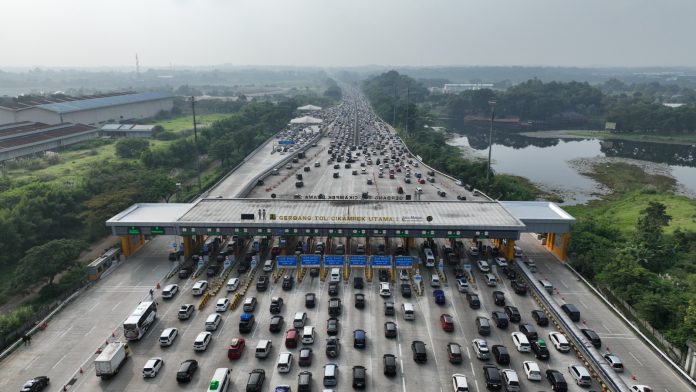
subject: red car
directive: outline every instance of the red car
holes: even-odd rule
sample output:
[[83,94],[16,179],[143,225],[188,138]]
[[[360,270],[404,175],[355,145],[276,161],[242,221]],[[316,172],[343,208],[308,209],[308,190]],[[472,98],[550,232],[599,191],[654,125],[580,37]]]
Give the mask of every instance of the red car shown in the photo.
[[298,344],[299,337],[298,333],[296,329],[289,329],[288,331],[287,329],[285,343],[286,348],[296,348]]
[[231,343],[228,349],[228,358],[231,360],[240,358],[244,349],[245,345],[245,339],[241,337],[232,339]]
[[426,180],[425,182],[425,179],[421,178],[417,181],[421,184],[425,184]]
[[277,246],[273,246],[271,250],[271,255],[272,257],[276,256],[280,254],[280,248]]
[[452,316],[448,314],[442,314],[440,317],[440,323],[443,330],[447,332],[452,332],[454,329],[454,321]]

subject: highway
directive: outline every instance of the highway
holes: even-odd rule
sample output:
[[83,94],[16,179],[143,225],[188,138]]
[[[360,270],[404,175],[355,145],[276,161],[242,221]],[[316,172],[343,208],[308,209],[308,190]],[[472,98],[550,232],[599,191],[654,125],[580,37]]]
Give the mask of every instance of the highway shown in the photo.
[[[200,297],[194,297],[190,289],[196,279],[174,277],[161,284],[177,283],[182,290],[171,300],[163,300],[158,289],[154,295],[160,304],[156,323],[141,340],[131,343],[132,354],[117,376],[107,381],[94,376],[95,351],[107,341],[122,339],[122,323],[140,301],[149,298],[148,292],[176,266],[166,259],[174,236],[157,236],[58,314],[44,331],[36,334],[30,346],[21,347],[0,364],[0,375],[11,390],[18,390],[24,381],[41,374],[51,377],[50,391],[60,391],[66,383],[69,391],[106,391],[205,390],[216,367],[232,367],[232,391],[244,391],[249,372],[260,367],[267,373],[263,391],[272,391],[275,385],[288,384],[296,389],[298,372],[309,369],[313,375],[313,390],[322,390],[322,366],[330,361],[339,365],[338,390],[350,390],[352,366],[361,365],[367,368],[367,390],[410,391],[451,391],[451,374],[460,373],[468,377],[470,390],[480,392],[486,389],[482,366],[486,364],[517,370],[523,390],[551,390],[548,381],[527,381],[522,368],[522,361],[537,361],[542,371],[555,368],[563,373],[571,391],[587,390],[572,384],[567,368],[580,362],[573,353],[560,353],[550,344],[550,360],[535,360],[533,354],[517,352],[509,334],[519,329],[513,322],[506,330],[493,327],[490,336],[480,336],[474,323],[477,316],[491,318],[491,311],[504,309],[493,302],[492,291],[503,291],[507,304],[517,306],[524,322],[534,324],[540,336],[547,339],[553,327],[537,327],[529,313],[539,307],[530,295],[515,295],[507,278],[499,272],[499,286],[492,288],[483,284],[483,275],[474,267],[471,291],[480,295],[481,309],[472,309],[456,287],[454,265],[444,268],[446,305],[435,305],[430,285],[425,284],[425,295],[403,298],[397,288],[398,278],[391,284],[396,316],[385,316],[376,272],[362,290],[352,288],[352,278],[366,273],[362,268],[352,271],[349,280],[341,283],[338,296],[342,301],[339,335],[342,345],[340,356],[331,360],[325,355],[326,323],[328,317],[328,282],[308,274],[288,292],[272,279],[268,291],[257,292],[254,279],[263,273],[258,270],[246,296],[257,297],[256,324],[250,333],[240,334],[238,325],[242,307],[222,313],[223,319],[206,351],[195,353],[192,344],[218,299],[233,295],[222,289],[203,310],[196,310],[190,320],[177,320],[177,309],[186,302],[198,305]],[[356,90],[344,89],[345,103],[316,114],[326,122],[325,136],[288,170],[282,165],[278,174],[265,177],[263,185],[254,187],[247,197],[260,198],[276,197],[285,199],[368,194],[368,197],[418,197],[422,200],[456,200],[459,195],[475,201],[475,196],[439,173],[429,177],[423,163],[408,157],[392,130],[378,120]],[[531,235],[523,235],[520,245],[538,264],[537,276],[547,278],[561,291],[551,297],[559,303],[570,302],[581,308],[583,324],[597,331],[602,339],[602,353],[608,348],[622,359],[627,371],[621,376],[627,385],[649,384],[657,391],[688,391],[692,390],[564,267]],[[269,304],[273,296],[283,297],[284,331],[289,328],[295,311],[307,311],[309,324],[317,327],[311,367],[298,367],[299,348],[285,349],[284,332],[271,334]],[[288,154],[271,153],[273,143],[268,143],[210,192],[209,197],[231,197],[262,171],[276,167]],[[497,365],[495,360],[481,361],[475,357],[471,343],[475,338],[485,338],[489,345],[506,345],[511,358],[511,365]],[[180,361],[195,358],[201,366],[190,384],[178,384],[174,378]],[[366,148],[354,150],[351,168],[345,168],[346,162],[330,162],[329,147],[344,153],[356,142]],[[150,357],[162,357],[165,364],[157,378],[143,379],[142,366]],[[275,363],[281,350],[293,352],[296,360],[290,373],[278,373]],[[247,340],[242,359],[229,360],[226,352],[231,339],[242,336]],[[375,254],[384,239],[352,239],[346,253],[356,253],[358,244],[366,244],[367,254]],[[462,364],[450,364],[445,348],[448,342],[460,343],[465,353]],[[254,359],[254,348],[260,339],[272,339],[274,349],[266,360]],[[160,347],[157,338],[166,327],[178,327],[179,335],[171,347]],[[425,341],[428,361],[417,365],[412,358],[411,341]],[[396,377],[383,376],[382,355],[396,354],[398,366]],[[354,350],[352,332],[358,328],[367,332],[367,348]],[[444,312],[454,317],[454,332],[444,332],[438,319]],[[403,302],[414,303],[416,320],[405,321],[400,307]],[[399,335],[392,339],[384,337],[384,322],[396,321]],[[313,238],[310,242],[327,241],[330,254],[338,243],[348,243],[345,238]],[[303,296],[309,292],[317,293],[317,307],[306,309]],[[354,308],[354,293],[366,294],[365,309]],[[435,181],[415,184],[417,170]],[[418,257],[421,239],[415,239],[415,244],[407,252]],[[288,240],[287,253],[293,252],[295,240],[309,241],[301,237]],[[393,238],[386,248],[388,253],[403,243]],[[476,258],[462,255],[460,262],[475,264]],[[303,174],[303,187],[296,187],[296,174]],[[411,184],[404,182],[408,168],[412,172]],[[432,272],[423,267],[420,272],[427,279]],[[391,167],[375,161],[389,159]],[[395,169],[395,179],[388,178],[390,169]],[[392,150],[400,162],[391,162]],[[230,277],[240,277],[235,267]],[[445,241],[436,240],[440,250]],[[591,389],[600,390],[595,380]],[[293,269],[282,273],[297,275]]]

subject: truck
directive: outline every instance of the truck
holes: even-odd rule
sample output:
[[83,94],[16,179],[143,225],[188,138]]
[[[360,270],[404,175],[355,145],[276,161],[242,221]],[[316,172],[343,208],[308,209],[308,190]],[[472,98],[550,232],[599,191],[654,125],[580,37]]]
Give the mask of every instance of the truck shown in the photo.
[[94,361],[96,372],[96,376],[106,379],[117,374],[130,353],[128,343],[117,341],[108,344]]

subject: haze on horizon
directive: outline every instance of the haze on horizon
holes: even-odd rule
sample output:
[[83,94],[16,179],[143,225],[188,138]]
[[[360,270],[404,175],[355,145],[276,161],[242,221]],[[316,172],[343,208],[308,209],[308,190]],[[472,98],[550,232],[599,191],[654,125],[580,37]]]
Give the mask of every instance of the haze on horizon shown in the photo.
[[113,67],[134,66],[137,52],[142,68],[161,66],[252,65],[325,66],[396,65],[424,66],[435,65],[504,65],[589,66],[695,66],[696,62],[692,41],[696,34],[696,2],[688,0],[595,0],[573,1],[543,0],[291,0],[146,0],[97,1],[91,0],[32,0],[6,2],[3,21],[0,25],[1,48],[0,69],[10,67]]

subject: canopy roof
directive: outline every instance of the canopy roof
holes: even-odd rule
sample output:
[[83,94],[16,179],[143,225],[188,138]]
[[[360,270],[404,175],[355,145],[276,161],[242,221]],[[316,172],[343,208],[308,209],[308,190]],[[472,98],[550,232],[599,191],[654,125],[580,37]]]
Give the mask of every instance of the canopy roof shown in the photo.
[[309,116],[305,116],[303,117],[295,118],[290,121],[291,124],[319,124],[323,122],[323,120],[313,117]]

